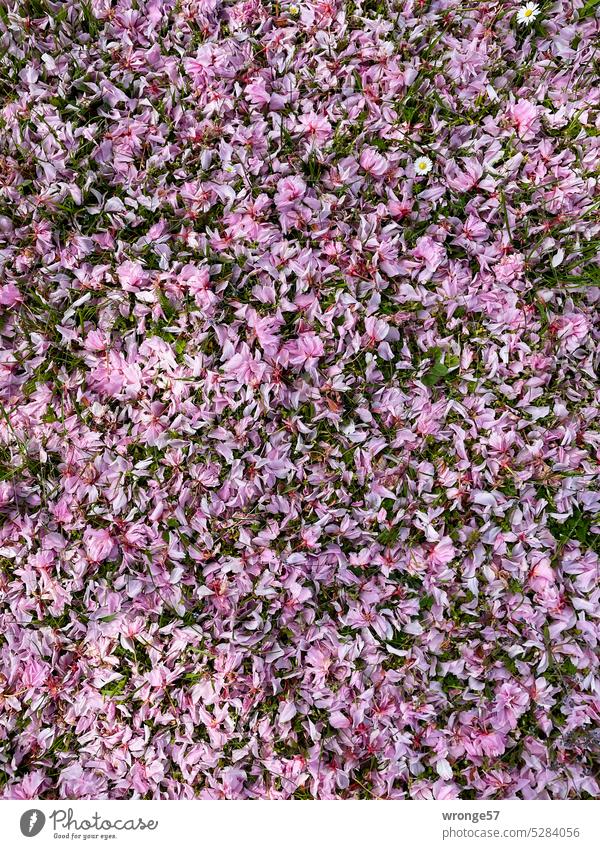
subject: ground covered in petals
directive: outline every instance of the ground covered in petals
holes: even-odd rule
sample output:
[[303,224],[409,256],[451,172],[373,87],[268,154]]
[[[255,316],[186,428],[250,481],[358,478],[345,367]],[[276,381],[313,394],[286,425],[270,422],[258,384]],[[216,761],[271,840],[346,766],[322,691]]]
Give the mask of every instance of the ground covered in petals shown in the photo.
[[599,6],[594,0],[529,3],[390,0],[243,0],[7,1],[0,8],[0,790],[4,798],[395,798],[592,798],[600,795],[599,385],[596,374],[599,344]]

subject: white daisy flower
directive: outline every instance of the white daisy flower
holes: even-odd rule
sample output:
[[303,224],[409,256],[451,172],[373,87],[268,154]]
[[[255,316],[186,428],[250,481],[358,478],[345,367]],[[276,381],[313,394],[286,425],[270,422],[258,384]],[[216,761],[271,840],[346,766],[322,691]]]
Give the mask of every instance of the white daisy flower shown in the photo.
[[432,161],[426,156],[419,156],[414,162],[414,168],[417,175],[425,175],[431,171],[432,167]]
[[517,14],[517,22],[523,24],[528,25],[533,22],[540,13],[541,10],[537,4],[533,2],[529,2],[520,8]]

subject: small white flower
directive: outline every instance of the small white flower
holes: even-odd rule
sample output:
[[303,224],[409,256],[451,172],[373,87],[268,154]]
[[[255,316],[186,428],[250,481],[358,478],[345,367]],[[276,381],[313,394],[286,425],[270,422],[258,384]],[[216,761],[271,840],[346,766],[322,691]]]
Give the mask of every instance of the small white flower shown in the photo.
[[414,162],[414,168],[417,175],[425,175],[431,171],[432,167],[432,161],[426,156],[419,156]]
[[291,16],[296,16],[299,14],[300,10],[298,6],[294,4],[293,4],[289,6],[289,12]]
[[540,8],[535,2],[528,2],[519,9],[517,16],[518,23],[528,25],[533,22],[540,13]]

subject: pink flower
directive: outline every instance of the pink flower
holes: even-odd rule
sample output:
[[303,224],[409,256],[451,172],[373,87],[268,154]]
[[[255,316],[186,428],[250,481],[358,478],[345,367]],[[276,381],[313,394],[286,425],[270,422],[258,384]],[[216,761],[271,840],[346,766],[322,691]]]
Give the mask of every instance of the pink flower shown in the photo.
[[284,350],[291,365],[300,366],[308,364],[322,356],[325,349],[322,341],[316,333],[309,331],[300,335],[297,339],[290,342],[285,345]]
[[453,560],[456,554],[454,546],[449,536],[445,536],[438,542],[434,546],[429,555],[429,562],[436,566],[443,566]]
[[516,728],[520,717],[527,711],[530,703],[530,697],[526,689],[521,685],[513,681],[509,681],[501,685],[497,691],[495,702],[495,720],[498,724],[499,730],[512,730]]
[[307,190],[306,184],[302,178],[295,176],[290,176],[280,180],[277,185],[277,191],[275,195],[275,203],[278,210],[285,212],[289,211],[295,208],[305,195]]
[[41,662],[34,658],[28,661],[23,668],[20,679],[23,686],[28,689],[34,689],[40,687],[46,680],[50,672],[50,668],[47,663]]
[[0,482],[0,508],[5,506],[9,504],[13,501],[14,495],[14,487],[12,483],[4,482]]
[[210,274],[207,266],[196,266],[192,264],[186,264],[181,270],[179,276],[179,280],[188,290],[193,295],[196,305],[211,313],[218,300],[210,285]]
[[67,523],[71,521],[73,517],[68,498],[62,498],[57,502],[52,511],[55,518],[59,523]]
[[524,269],[524,259],[521,253],[516,253],[503,256],[501,260],[493,266],[493,273],[498,281],[504,283],[509,284],[522,277]]
[[215,47],[211,44],[202,44],[198,49],[195,57],[186,58],[184,64],[185,70],[192,78],[195,85],[200,85],[210,74],[214,65],[215,57]]
[[339,729],[345,729],[351,727],[351,720],[340,711],[335,711],[330,715],[330,719],[329,721],[332,728]]
[[515,103],[510,105],[508,109],[509,118],[512,124],[516,127],[519,137],[526,141],[533,139],[539,130],[538,107],[533,103],[527,99],[521,98]]
[[45,774],[43,769],[34,769],[27,774],[23,779],[15,784],[7,786],[4,790],[2,798],[23,800],[30,799],[38,799],[42,797],[42,792],[46,789],[50,782],[49,777]]
[[423,261],[427,272],[432,273],[441,265],[445,255],[444,248],[429,236],[423,236],[418,239],[415,247],[413,253],[416,258]]
[[244,91],[245,95],[249,102],[261,109],[268,105],[271,97],[266,88],[264,80],[258,79],[257,80],[246,85]]
[[142,286],[146,278],[146,275],[140,262],[126,261],[117,266],[117,276],[122,287],[127,291],[134,291]]
[[23,298],[17,286],[13,283],[9,283],[0,287],[0,305],[9,308],[13,307],[23,302]]
[[251,353],[247,344],[243,343],[239,351],[228,358],[224,365],[224,371],[229,375],[235,378],[242,383],[252,386],[258,386],[266,370],[266,366],[261,360],[259,352]]
[[282,723],[289,723],[293,719],[297,712],[296,708],[293,702],[287,701],[281,703],[279,709],[279,721]]
[[310,143],[315,146],[320,146],[330,139],[332,135],[332,130],[331,125],[327,118],[319,115],[313,111],[300,116],[298,124],[298,128],[307,138]]
[[549,558],[537,555],[535,564],[529,574],[529,584],[532,589],[541,591],[546,589],[550,585],[554,584],[555,580],[555,574],[550,564]]
[[106,335],[97,330],[91,330],[87,335],[84,341],[84,346],[87,351],[98,352],[106,350],[108,339]]
[[378,178],[384,177],[389,167],[388,160],[375,149],[369,147],[362,149],[359,160],[361,168],[372,176]]
[[370,316],[365,319],[366,342],[370,345],[383,341],[387,336],[390,329],[388,323],[384,320]]
[[86,552],[90,560],[96,563],[106,559],[110,555],[113,550],[115,542],[107,529],[98,529],[86,528],[83,537]]
[[464,157],[462,160],[462,169],[456,161],[451,161],[446,165],[445,172],[446,183],[457,192],[468,192],[475,188],[480,181],[483,175],[483,167],[479,161],[472,157]]
[[555,333],[560,345],[561,349],[568,352],[572,352],[581,346],[586,339],[590,330],[590,322],[587,316],[580,312],[571,312],[557,317],[554,319],[551,326]]
[[468,754],[475,757],[481,757],[496,758],[501,756],[506,751],[506,737],[502,733],[495,731],[484,732],[474,732],[470,739],[465,741],[465,748]]
[[279,337],[278,330],[281,323],[278,319],[271,317],[261,317],[252,309],[248,311],[247,318],[248,324],[253,330],[256,338],[264,351],[269,355],[275,355],[279,346]]

